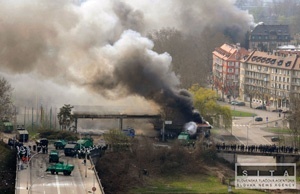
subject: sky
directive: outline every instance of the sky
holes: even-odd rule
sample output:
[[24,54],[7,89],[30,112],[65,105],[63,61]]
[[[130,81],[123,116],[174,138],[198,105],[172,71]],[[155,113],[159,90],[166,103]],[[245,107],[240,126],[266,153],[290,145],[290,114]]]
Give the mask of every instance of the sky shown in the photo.
[[129,1],[121,0],[88,0],[81,3],[73,3],[76,1],[42,0],[0,0],[0,74],[10,82],[13,88],[13,101],[18,106],[34,107],[38,105],[59,107],[64,104],[94,106],[128,106],[149,111],[173,100],[173,103],[183,102],[190,108],[192,99],[184,91],[179,88],[180,83],[177,75],[171,70],[172,58],[168,53],[157,53],[153,51],[154,43],[146,37],[149,32],[169,27],[176,28],[187,35],[200,32],[207,26],[218,26],[220,30],[227,28],[240,28],[242,32],[248,30],[249,26],[253,24],[253,17],[246,11],[238,10],[232,0],[217,0],[211,1],[183,0],[133,0]]

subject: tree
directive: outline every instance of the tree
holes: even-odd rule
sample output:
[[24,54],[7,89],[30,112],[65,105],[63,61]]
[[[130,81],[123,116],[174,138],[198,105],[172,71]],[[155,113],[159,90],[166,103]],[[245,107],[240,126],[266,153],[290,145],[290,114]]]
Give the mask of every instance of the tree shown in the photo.
[[4,78],[0,78],[0,115],[1,121],[6,120],[11,120],[15,114],[15,110],[14,106],[12,102],[12,93],[13,89],[8,81]]
[[189,88],[194,84],[198,84],[202,86],[206,86],[210,75],[212,63],[212,51],[218,46],[224,42],[226,42],[226,37],[221,33],[216,30],[211,29],[207,28],[200,33],[192,34],[185,34],[180,31],[173,28],[167,28],[155,31],[147,36],[154,42],[154,46],[153,50],[159,53],[168,52],[172,57],[172,69],[180,78],[181,83],[181,87],[185,88]]
[[112,150],[117,152],[120,151],[128,150],[129,147],[130,149],[130,144],[132,143],[133,139],[123,133],[122,131],[115,129],[116,130],[111,130],[107,133],[103,134],[104,139],[106,143],[107,144],[111,146]]
[[62,130],[66,130],[68,127],[70,131],[70,125],[73,123],[74,119],[74,118],[71,112],[74,107],[68,104],[65,104],[61,109],[60,107],[60,111],[57,115],[59,122],[60,127]]
[[300,134],[300,119],[299,121],[300,113],[300,100],[299,96],[295,95],[291,94],[293,95],[290,95],[290,102],[291,106],[290,107],[291,113],[287,118],[288,121],[290,126],[291,134],[293,138],[293,144],[297,146],[299,149],[299,141],[298,137]]
[[218,126],[220,121],[220,118],[223,118],[223,123],[226,129],[231,128],[232,124],[232,116],[230,108],[221,106],[217,102],[217,96],[216,92],[210,89],[205,88],[201,87],[198,85],[194,85],[188,90],[193,94],[194,106],[195,108],[199,110],[202,116],[207,120],[211,120],[215,119],[215,122],[219,122],[217,123],[213,123],[213,125]]

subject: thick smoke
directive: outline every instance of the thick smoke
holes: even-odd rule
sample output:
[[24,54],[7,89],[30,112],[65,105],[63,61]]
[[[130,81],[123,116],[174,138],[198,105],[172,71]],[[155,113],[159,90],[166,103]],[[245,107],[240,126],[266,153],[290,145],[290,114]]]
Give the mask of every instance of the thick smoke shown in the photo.
[[[12,0],[8,1],[2,0],[0,10],[0,71],[9,78],[20,76],[27,76],[47,85],[42,90],[47,91],[49,85],[56,85],[60,88],[62,84],[68,86],[64,89],[59,89],[60,93],[54,92],[44,94],[59,99],[61,103],[68,103],[73,96],[71,92],[67,97],[57,97],[62,91],[69,92],[68,88],[87,88],[89,92],[85,93],[83,97],[99,94],[109,99],[119,99],[131,96],[139,96],[149,101],[153,101],[162,106],[177,107],[191,115],[192,105],[192,99],[186,91],[178,89],[179,79],[170,69],[172,58],[169,54],[165,53],[160,54],[153,51],[153,42],[144,37],[147,32],[165,27],[174,27],[188,34],[201,31],[208,26],[213,26],[221,30],[229,29],[235,25],[235,29],[247,30],[253,18],[245,12],[238,10],[233,6],[233,2],[228,0],[203,1],[191,0],[186,1],[178,0],[146,0],[142,1],[138,0],[127,1],[119,0],[88,0],[79,5],[71,1]],[[32,97],[32,92],[23,89],[27,82],[22,82],[22,90],[16,88],[16,92],[22,91],[22,99]],[[35,94],[39,94],[32,81],[30,87],[36,89]]]

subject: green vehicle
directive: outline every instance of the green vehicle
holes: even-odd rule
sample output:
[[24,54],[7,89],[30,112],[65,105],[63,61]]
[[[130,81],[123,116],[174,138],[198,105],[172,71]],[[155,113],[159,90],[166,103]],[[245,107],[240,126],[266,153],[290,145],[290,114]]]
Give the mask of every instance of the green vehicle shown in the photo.
[[186,132],[181,132],[178,137],[178,140],[180,144],[184,146],[189,146],[187,147],[191,146],[194,147],[195,145],[195,140],[191,139],[190,140],[190,135]]
[[51,172],[51,174],[57,174],[61,172],[65,175],[70,175],[71,173],[74,169],[74,165],[68,164],[63,163],[65,162],[60,162],[55,164],[54,164],[50,166],[46,169],[46,172]]
[[11,133],[13,130],[13,124],[11,122],[7,121],[4,121],[0,123],[0,130],[5,133]]
[[56,150],[60,149],[64,149],[64,148],[67,144],[68,143],[64,140],[58,140],[54,142],[55,149],[58,149]]
[[75,149],[79,150],[83,148],[88,148],[93,146],[93,140],[90,138],[85,138],[81,139],[77,141],[77,145],[76,145]]
[[51,150],[50,154],[49,155],[49,163],[54,162],[58,163],[59,161],[59,152],[56,150]]

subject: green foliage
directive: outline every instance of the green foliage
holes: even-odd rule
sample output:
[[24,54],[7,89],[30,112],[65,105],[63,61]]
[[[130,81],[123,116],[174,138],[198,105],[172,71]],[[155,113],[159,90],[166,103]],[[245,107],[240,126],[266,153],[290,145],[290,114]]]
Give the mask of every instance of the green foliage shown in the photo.
[[[223,117],[223,123],[225,127],[226,128],[230,128],[232,124],[232,116],[230,108],[222,106],[217,103],[217,96],[216,92],[210,89],[205,88],[201,87],[198,85],[193,85],[189,90],[193,95],[194,103],[194,107],[199,110],[202,116],[207,120],[213,120],[209,118],[215,118],[216,121],[218,121],[219,117]],[[213,125],[217,125],[219,124],[213,123]]]
[[119,130],[111,130],[107,133],[103,134],[103,137],[106,143],[110,145],[113,151],[119,151],[128,150],[129,146],[130,148],[131,140],[132,138],[126,135],[121,131]]
[[77,135],[78,134],[76,134],[72,132],[66,131],[50,130],[40,130],[39,133],[39,137],[42,138],[46,138],[51,140],[52,139],[54,140],[59,139],[63,139],[69,141],[75,141],[79,139]]

